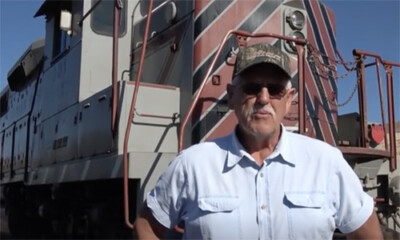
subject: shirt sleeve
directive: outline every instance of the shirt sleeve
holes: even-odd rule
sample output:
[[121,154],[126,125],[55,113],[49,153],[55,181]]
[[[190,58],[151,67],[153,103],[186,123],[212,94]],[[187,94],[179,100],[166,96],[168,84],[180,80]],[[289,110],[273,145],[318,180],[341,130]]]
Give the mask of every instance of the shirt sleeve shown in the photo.
[[171,162],[165,172],[161,175],[153,189],[147,194],[147,205],[152,212],[153,215],[159,223],[168,228],[172,228],[179,220],[183,202],[186,196],[187,183],[186,170],[184,165],[183,152],[171,161]]
[[359,179],[353,170],[346,161],[341,153],[339,151],[339,159],[335,159],[333,166],[334,169],[332,189],[335,200],[336,214],[335,219],[336,225],[342,233],[346,234],[354,231],[361,227],[371,215],[374,209],[374,200],[365,192],[364,192]]

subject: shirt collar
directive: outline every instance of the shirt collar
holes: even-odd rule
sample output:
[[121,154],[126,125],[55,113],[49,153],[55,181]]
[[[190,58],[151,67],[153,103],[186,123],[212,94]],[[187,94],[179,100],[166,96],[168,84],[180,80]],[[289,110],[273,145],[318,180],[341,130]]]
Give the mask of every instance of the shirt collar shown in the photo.
[[[274,152],[270,155],[269,159],[273,159],[280,155],[282,160],[288,163],[294,167],[295,163],[292,152],[292,148],[290,146],[290,134],[281,123],[281,130],[282,130],[280,138]],[[236,134],[236,130],[229,136],[228,145],[228,150],[229,148],[227,159],[227,166],[230,168],[237,164],[239,161],[245,157],[252,159],[251,155],[247,152],[240,142]]]

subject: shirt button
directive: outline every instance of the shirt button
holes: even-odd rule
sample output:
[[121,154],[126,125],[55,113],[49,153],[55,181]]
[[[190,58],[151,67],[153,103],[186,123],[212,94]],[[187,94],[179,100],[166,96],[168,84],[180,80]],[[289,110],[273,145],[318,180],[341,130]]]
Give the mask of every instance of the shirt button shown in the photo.
[[260,173],[260,177],[263,178],[264,174],[262,173]]
[[262,204],[260,208],[263,210],[267,209],[266,208],[266,205],[263,204],[263,206]]

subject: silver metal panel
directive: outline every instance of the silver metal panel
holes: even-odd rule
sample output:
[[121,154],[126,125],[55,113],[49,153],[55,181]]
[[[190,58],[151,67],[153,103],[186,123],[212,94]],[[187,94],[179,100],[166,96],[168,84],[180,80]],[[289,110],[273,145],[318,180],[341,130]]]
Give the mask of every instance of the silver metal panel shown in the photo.
[[34,169],[29,173],[27,184],[31,185],[44,184],[68,182],[94,180],[103,179],[122,178],[122,169],[121,158],[113,154],[100,156],[87,158],[70,162],[62,162]]
[[[16,121],[27,115],[30,110],[32,102],[36,81],[31,81],[24,89],[18,92],[13,91],[9,91],[8,104],[8,109],[6,113],[0,119],[0,131],[1,131],[8,127]],[[33,77],[36,78],[36,76]]]
[[111,152],[113,147],[113,138],[111,128],[111,110],[110,106],[111,92],[111,87],[99,92],[86,100],[81,102],[80,105],[78,146],[79,146],[78,155],[80,158],[102,154]]
[[30,157],[31,167],[34,168],[53,164],[59,162],[75,159],[77,158],[77,149],[78,139],[77,141],[78,128],[77,124],[79,115],[78,105],[75,105],[46,120],[33,125],[32,127],[32,136],[30,142],[30,150],[31,148]]
[[54,153],[54,157],[57,162],[61,162],[76,159],[78,155],[77,153],[78,151],[78,119],[79,115],[78,110],[78,105],[75,105],[62,112],[58,115],[57,128],[53,142],[53,146],[52,148]]
[[14,124],[5,130],[4,134],[4,140],[3,159],[3,165],[2,167],[3,173],[9,173],[11,170],[12,162],[13,160],[12,149],[14,138],[14,127],[15,125]]
[[[180,92],[178,88],[163,88],[155,86],[140,86],[137,100],[135,117],[131,128],[129,145],[128,146],[129,151],[138,152],[164,152],[175,153],[177,150],[177,136],[179,120],[171,118],[179,113],[179,101]],[[132,97],[134,88],[134,84],[128,84],[124,83],[122,89],[122,100],[120,113],[118,149],[120,154],[122,153],[126,126]],[[142,115],[154,115],[153,117],[149,116],[139,116]]]
[[[52,143],[51,139],[54,138],[49,135],[50,130],[50,126],[54,126],[52,119],[44,121],[37,120],[32,123],[33,133],[31,136],[30,141],[29,149],[30,149],[29,155],[30,163],[29,163],[33,168],[40,167],[47,164],[52,164],[51,155]],[[52,121],[51,123],[50,125],[50,121]]]
[[43,121],[74,104],[78,101],[79,81],[80,62],[79,60],[81,55],[80,50],[80,44],[68,50],[67,54],[56,61],[50,68],[45,70],[37,91],[37,96],[33,116],[38,116],[38,122]]
[[[27,154],[26,151],[27,147],[28,125],[28,120],[29,120],[28,116],[27,116],[22,119],[17,122],[16,121],[15,128],[14,149],[14,153],[13,170],[19,172],[23,174],[25,166]],[[23,171],[18,171],[21,170]]]
[[[98,92],[110,86],[112,82],[112,58],[113,38],[110,36],[106,36],[97,34],[92,31],[90,24],[90,17],[83,22],[82,29],[82,49],[82,57],[79,62],[81,65],[80,79],[79,96],[79,101],[83,101]],[[122,72],[129,70],[129,55],[131,32],[131,28],[127,27],[126,34],[122,37],[119,38],[118,44],[119,48],[118,57],[118,71],[117,75],[119,79],[122,78]],[[130,0],[125,7],[127,7],[128,18],[127,22],[128,26],[134,21],[130,17],[134,9],[138,2],[138,0]],[[91,7],[91,1],[84,1],[84,12],[86,13]]]

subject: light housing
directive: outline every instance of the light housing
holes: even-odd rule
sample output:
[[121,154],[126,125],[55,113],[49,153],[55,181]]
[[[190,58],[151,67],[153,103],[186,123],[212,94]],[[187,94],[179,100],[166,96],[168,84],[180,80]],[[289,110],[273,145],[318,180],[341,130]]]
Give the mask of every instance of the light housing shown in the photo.
[[[283,5],[282,12],[282,22],[283,20],[282,29],[282,35],[286,36],[293,39],[307,39],[307,12],[302,6],[294,4],[294,0]],[[282,41],[282,50],[290,54],[297,54],[296,46],[295,42],[290,40]]]
[[297,10],[295,10],[295,11],[288,12],[290,13],[286,16],[286,20],[293,29],[300,30],[304,28],[305,24],[305,16],[301,11]]
[[[290,37],[294,39],[305,39],[305,37],[303,33],[299,31],[294,31],[290,33],[289,36]],[[293,51],[296,51],[296,44],[294,42],[290,41],[288,41],[288,44]]]

